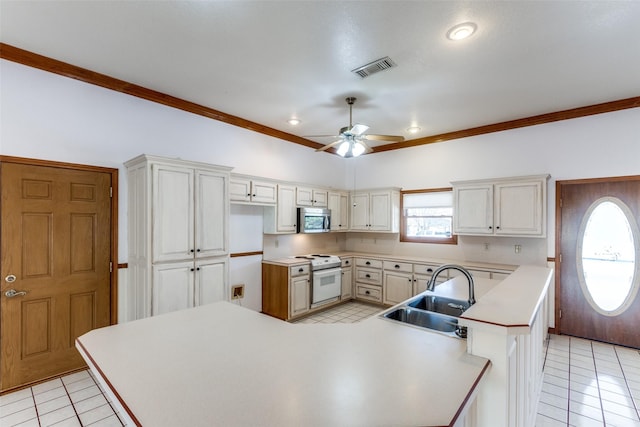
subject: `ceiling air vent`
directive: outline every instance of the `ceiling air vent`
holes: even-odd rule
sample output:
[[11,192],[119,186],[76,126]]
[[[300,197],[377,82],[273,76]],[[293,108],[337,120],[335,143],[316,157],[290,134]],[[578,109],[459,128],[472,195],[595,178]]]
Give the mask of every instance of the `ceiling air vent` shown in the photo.
[[355,69],[351,71],[363,78],[367,77],[378,72],[397,66],[391,59],[387,56]]

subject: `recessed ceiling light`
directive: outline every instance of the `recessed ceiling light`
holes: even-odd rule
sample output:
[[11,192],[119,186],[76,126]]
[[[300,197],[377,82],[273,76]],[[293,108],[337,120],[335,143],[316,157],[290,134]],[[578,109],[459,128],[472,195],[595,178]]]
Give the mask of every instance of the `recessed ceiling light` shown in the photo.
[[477,27],[476,23],[470,22],[466,22],[461,24],[456,25],[450,29],[448,31],[446,35],[449,40],[456,41],[461,40],[469,37],[476,31]]
[[293,126],[300,124],[302,122],[299,119],[295,118],[291,118],[286,122]]
[[412,126],[408,128],[407,127],[406,131],[412,134],[418,133],[421,129],[420,127],[416,126]]

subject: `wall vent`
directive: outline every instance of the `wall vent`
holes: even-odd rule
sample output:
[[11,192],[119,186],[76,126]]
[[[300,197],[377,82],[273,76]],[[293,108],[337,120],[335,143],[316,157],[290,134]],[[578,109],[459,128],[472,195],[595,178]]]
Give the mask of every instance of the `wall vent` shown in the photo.
[[387,56],[379,59],[370,63],[352,70],[352,72],[358,75],[362,78],[365,78],[371,75],[387,69],[392,68],[397,66],[393,60]]

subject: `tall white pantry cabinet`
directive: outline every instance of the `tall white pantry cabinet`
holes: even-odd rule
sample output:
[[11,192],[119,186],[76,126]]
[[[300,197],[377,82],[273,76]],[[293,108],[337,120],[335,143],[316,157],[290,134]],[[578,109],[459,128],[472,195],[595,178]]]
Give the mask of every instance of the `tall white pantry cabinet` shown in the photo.
[[227,299],[229,253],[228,244],[229,196],[230,168],[202,163],[142,155],[126,162],[128,185],[129,283],[134,289],[135,318],[137,319]]

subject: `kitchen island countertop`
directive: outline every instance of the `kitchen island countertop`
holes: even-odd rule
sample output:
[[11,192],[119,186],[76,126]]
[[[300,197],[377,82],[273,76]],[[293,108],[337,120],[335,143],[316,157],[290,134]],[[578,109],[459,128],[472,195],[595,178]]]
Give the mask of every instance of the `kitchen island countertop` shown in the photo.
[[134,424],[157,427],[182,425],[197,426],[231,425],[292,426],[339,426],[404,425],[441,426],[453,425],[464,417],[490,364],[487,359],[466,354],[466,341],[403,325],[377,317],[353,324],[290,324],[227,302],[221,302],[91,331],[77,339],[76,345],[87,362]]

